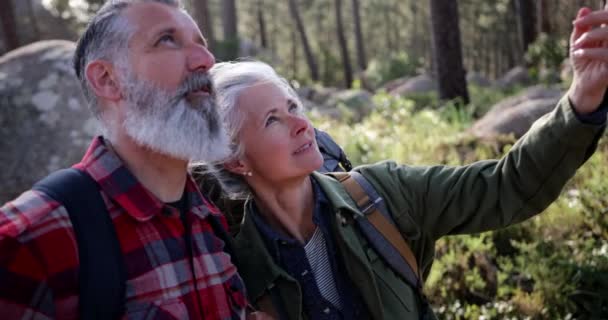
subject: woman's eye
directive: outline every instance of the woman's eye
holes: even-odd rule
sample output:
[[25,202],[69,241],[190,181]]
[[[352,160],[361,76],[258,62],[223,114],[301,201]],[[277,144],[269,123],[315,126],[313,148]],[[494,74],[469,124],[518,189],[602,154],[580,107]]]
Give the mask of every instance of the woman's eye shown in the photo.
[[274,116],[270,116],[266,121],[265,127],[266,126],[268,126],[278,120],[278,118]]
[[297,105],[295,104],[293,104],[289,106],[289,112],[294,113],[299,113],[299,109]]

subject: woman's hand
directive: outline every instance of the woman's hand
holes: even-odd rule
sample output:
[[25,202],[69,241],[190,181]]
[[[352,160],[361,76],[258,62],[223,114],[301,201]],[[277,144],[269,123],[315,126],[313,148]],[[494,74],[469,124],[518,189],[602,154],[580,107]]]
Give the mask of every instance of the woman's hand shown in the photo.
[[596,110],[602,101],[608,85],[608,26],[608,10],[601,10],[593,12],[588,8],[583,8],[579,10],[576,20],[572,23],[574,28],[570,38],[570,58],[574,73],[573,81],[568,93],[570,99],[573,104],[574,109],[580,114],[587,114]]

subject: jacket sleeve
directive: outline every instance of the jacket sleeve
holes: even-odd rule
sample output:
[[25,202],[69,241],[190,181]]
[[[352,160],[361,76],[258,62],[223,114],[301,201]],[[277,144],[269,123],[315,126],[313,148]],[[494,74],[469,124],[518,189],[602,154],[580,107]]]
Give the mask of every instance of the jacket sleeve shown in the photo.
[[568,98],[564,96],[553,111],[538,120],[501,160],[480,161],[469,165],[456,167],[444,166],[400,166],[393,162],[386,162],[358,168],[383,195],[402,231],[407,234],[413,230],[402,230],[409,220],[434,240],[444,235],[453,234],[473,233],[496,229],[522,221],[542,211],[558,197],[563,187],[576,171],[594,152],[606,124],[596,125],[581,122],[574,112]]

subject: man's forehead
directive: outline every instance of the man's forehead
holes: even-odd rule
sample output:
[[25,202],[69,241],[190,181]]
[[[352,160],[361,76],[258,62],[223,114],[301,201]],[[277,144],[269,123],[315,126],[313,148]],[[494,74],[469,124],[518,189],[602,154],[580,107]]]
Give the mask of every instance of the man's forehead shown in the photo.
[[196,27],[196,25],[187,13],[177,7],[161,3],[153,2],[144,2],[134,4],[125,11],[125,17],[131,22],[132,26],[136,28],[136,32],[141,31],[147,33],[154,33],[162,29],[165,29],[169,27],[178,28],[183,27],[187,28]]

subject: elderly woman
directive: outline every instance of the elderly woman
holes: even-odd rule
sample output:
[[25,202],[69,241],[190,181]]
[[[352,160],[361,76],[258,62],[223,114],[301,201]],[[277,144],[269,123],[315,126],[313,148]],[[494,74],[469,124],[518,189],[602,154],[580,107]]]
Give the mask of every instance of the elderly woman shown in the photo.
[[[313,127],[302,111],[301,102],[286,82],[268,65],[258,62],[217,63],[211,72],[216,87],[218,104],[232,138],[232,156],[218,168],[215,174],[229,195],[246,199],[245,214],[235,245],[238,270],[245,280],[250,300],[256,307],[280,319],[407,319],[434,318],[419,289],[405,281],[370,244],[353,222],[353,217],[362,214],[341,183],[332,177],[315,172],[322,164],[322,157],[317,147]],[[606,47],[588,49],[589,43],[608,39],[607,35],[588,30],[587,26],[608,23],[608,15],[602,12],[583,17],[588,11],[582,10],[573,34],[573,40],[582,39],[571,46],[575,77],[571,89],[552,112],[537,122],[503,159],[483,161],[460,167],[434,166],[407,166],[388,161],[356,168],[383,199],[397,228],[413,252],[424,279],[431,268],[436,240],[445,235],[474,233],[501,228],[524,220],[542,211],[557,197],[566,182],[593,152],[604,127],[606,110],[602,100],[608,81],[608,69],[598,53],[608,56]]]

